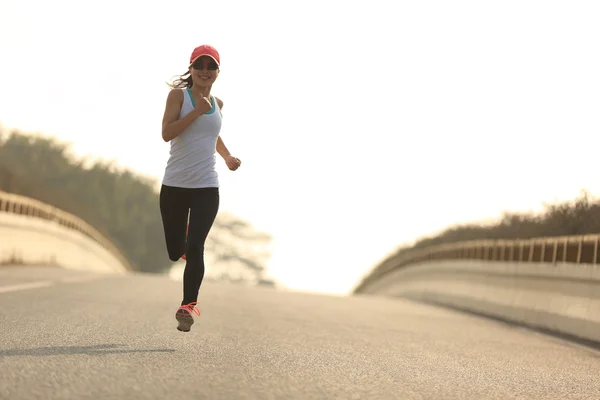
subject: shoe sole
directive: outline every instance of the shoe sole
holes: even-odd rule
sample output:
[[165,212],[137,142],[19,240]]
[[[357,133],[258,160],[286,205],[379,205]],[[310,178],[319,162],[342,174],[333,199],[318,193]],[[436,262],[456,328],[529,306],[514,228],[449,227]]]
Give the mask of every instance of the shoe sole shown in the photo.
[[193,326],[194,321],[193,317],[187,312],[182,310],[178,310],[176,314],[176,319],[179,323],[178,327],[177,328],[178,330],[184,332],[189,332],[191,329],[192,324]]

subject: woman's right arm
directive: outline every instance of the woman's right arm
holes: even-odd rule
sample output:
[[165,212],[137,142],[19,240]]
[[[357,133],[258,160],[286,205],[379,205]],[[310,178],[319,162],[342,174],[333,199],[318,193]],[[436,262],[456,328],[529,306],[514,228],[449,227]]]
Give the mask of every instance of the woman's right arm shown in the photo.
[[178,89],[172,89],[168,94],[162,125],[162,137],[165,142],[168,142],[178,136],[200,115],[194,110],[183,117],[184,118],[178,119],[183,101],[183,92]]

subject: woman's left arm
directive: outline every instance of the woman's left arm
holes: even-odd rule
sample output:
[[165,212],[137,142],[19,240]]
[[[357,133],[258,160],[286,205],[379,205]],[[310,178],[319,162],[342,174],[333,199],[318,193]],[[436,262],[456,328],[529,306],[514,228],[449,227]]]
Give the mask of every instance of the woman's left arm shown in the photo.
[[[227,148],[224,142],[219,135],[216,145],[216,149],[219,154],[225,160],[226,164],[230,170],[234,171],[238,169],[242,162],[237,158],[231,155],[230,151]],[[223,106],[223,102],[219,99],[215,97],[221,110]]]
[[220,135],[217,140],[216,149],[219,154],[223,157],[228,168],[233,171],[237,170],[241,164],[241,161],[237,158],[231,155],[231,154],[225,145]]

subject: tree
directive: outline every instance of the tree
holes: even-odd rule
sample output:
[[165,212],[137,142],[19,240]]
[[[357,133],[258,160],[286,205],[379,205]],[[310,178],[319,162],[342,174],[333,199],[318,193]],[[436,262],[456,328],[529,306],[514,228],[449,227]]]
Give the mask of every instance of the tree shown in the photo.
[[[69,145],[40,135],[26,134],[16,131],[8,132],[0,128],[0,189],[6,191],[31,197],[76,215],[91,225],[113,242],[136,269],[146,272],[163,272],[170,268],[172,263],[167,256],[157,190],[157,182],[110,163],[86,159],[78,160],[69,151]],[[233,265],[237,268],[242,268],[258,278],[263,274],[268,256],[266,249],[271,239],[268,234],[256,231],[248,222],[230,214],[219,213],[207,241],[206,253],[214,262],[216,267],[229,268]]]
[[431,237],[422,238],[416,241],[412,247],[407,246],[400,248],[382,261],[379,266],[413,249],[436,245],[461,241],[481,239],[524,239],[529,238],[600,233],[600,200],[593,200],[586,191],[582,191],[579,197],[571,201],[554,204],[544,204],[546,209],[541,213],[537,215],[525,213],[504,213],[497,223],[487,225],[476,223],[470,223],[449,227],[439,234]]

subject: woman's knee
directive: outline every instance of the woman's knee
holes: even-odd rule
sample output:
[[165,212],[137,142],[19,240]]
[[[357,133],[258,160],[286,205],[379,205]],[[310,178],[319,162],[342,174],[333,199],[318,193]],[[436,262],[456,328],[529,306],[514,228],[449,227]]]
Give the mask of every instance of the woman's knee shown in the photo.
[[196,241],[190,240],[192,241],[189,241],[187,246],[188,246],[186,253],[188,257],[203,257],[204,251],[204,242],[202,241]]

